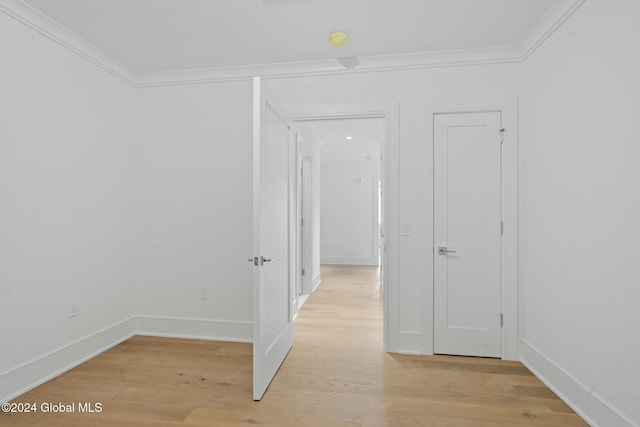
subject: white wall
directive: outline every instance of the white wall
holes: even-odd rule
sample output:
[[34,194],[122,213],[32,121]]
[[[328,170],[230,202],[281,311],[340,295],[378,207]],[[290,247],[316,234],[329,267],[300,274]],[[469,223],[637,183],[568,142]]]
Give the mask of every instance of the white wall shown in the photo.
[[[133,89],[107,73],[0,12],[0,49],[2,56],[0,70],[0,325],[0,401],[108,345],[132,332],[132,322],[126,322],[135,312],[131,293],[135,285],[133,244]],[[80,311],[77,317],[69,318],[71,300],[77,300]]]
[[320,216],[321,220],[320,235],[320,259],[322,264],[378,265],[377,198],[377,181],[380,175],[380,151],[378,146],[373,148],[360,144],[358,152],[352,153],[344,153],[339,145],[334,143],[325,143],[321,149],[320,176]]
[[[139,314],[143,317],[139,324],[142,333],[228,339],[251,340],[252,302],[252,265],[246,261],[252,254],[252,172],[251,83],[243,82],[141,89],[138,94],[139,100],[138,131],[140,142],[138,177],[138,215],[137,251],[140,275]],[[202,286],[209,287],[209,300],[201,300]]]
[[[524,86],[521,109],[523,139],[521,155],[521,332],[523,359],[542,374],[553,386],[576,404],[594,425],[605,427],[640,425],[639,395],[640,311],[637,306],[640,299],[640,173],[637,123],[640,116],[640,25],[640,2],[633,0],[587,1],[524,65]],[[628,421],[621,420],[612,411],[619,411]]]
[[429,133],[428,118],[429,106],[453,99],[469,101],[478,104],[485,100],[490,103],[498,97],[516,97],[520,86],[520,63],[463,67],[443,68],[274,79],[268,81],[271,90],[291,114],[304,114],[310,111],[309,106],[316,105],[343,111],[345,106],[384,103],[397,106],[399,110],[399,143],[391,147],[385,159],[389,167],[388,183],[390,191],[387,195],[392,204],[388,225],[393,227],[393,215],[397,216],[394,233],[398,234],[399,224],[412,223],[412,236],[400,236],[397,249],[387,238],[387,244],[398,265],[392,265],[393,259],[388,264],[390,275],[397,268],[398,283],[388,283],[391,325],[387,336],[391,338],[388,350],[412,353],[428,352],[432,344],[431,313],[433,304],[429,290],[432,285],[432,162],[431,155],[432,137]]

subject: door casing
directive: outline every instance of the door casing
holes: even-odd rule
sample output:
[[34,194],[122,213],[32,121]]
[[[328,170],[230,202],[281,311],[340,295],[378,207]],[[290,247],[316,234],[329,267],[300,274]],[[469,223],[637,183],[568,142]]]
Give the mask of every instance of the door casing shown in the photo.
[[[311,175],[312,171],[311,158],[297,153],[296,172],[296,199],[295,203],[296,207],[295,221],[296,233],[296,245],[297,249],[295,262],[296,276],[296,316],[303,303],[312,292],[312,260],[311,256],[312,252],[312,243],[311,202],[312,196]],[[305,275],[301,274],[304,267]],[[302,225],[302,219],[306,222]]]

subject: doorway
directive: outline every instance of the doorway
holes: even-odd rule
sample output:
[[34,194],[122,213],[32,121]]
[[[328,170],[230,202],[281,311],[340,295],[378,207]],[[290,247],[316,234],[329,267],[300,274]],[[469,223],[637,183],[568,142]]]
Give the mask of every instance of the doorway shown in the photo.
[[298,282],[296,288],[301,293],[298,298],[300,308],[321,280],[320,265],[348,265],[381,267],[384,262],[384,243],[382,229],[384,221],[383,197],[384,179],[382,156],[385,139],[386,122],[384,116],[367,116],[319,118],[314,117],[296,121],[296,128],[298,132],[298,202],[299,221],[298,244],[299,250],[296,257],[299,261]]
[[[397,192],[387,193],[387,180],[397,183],[397,168],[391,167],[397,159],[398,112],[397,105],[380,105],[376,104],[343,106],[342,113],[336,113],[335,107],[313,107],[314,113],[301,114],[297,108],[298,116],[290,116],[273,95],[262,83],[262,79],[257,77],[253,79],[254,192],[254,256],[248,260],[254,265],[254,289],[253,388],[254,400],[260,400],[293,344],[293,319],[298,308],[299,300],[296,296],[296,269],[300,268],[295,249],[297,245],[296,188],[296,131],[302,122],[342,119],[346,120],[375,118],[382,120],[384,131],[380,149],[382,201],[382,222],[385,232],[381,236],[383,274],[391,276],[392,280],[381,279],[390,285],[382,288],[383,349],[388,352],[397,347],[397,340],[388,334],[389,330],[395,331],[397,327],[396,316],[388,314],[389,306],[396,308],[397,298],[397,287],[392,287],[397,281],[397,236],[393,230],[397,229],[397,217],[388,207],[397,204]],[[288,175],[287,186],[277,185],[277,198],[270,198],[263,187],[271,181],[264,179],[264,174],[282,176],[283,169],[270,162],[276,158],[280,161],[288,157],[286,170]],[[277,297],[277,304],[268,304],[274,297],[265,286],[268,272],[285,266],[289,273],[273,283],[288,299]],[[286,232],[274,233],[274,223],[264,218],[274,203],[281,209],[286,204],[287,214],[277,215],[278,220],[285,218],[288,226]],[[275,257],[266,249],[275,238],[288,244],[287,256]],[[288,150],[274,150],[275,146],[282,147],[288,145]],[[319,231],[319,219],[312,222]],[[319,256],[312,255],[313,262],[321,260]],[[281,333],[269,333],[282,326]],[[312,170],[319,170],[312,163]],[[387,229],[387,220],[391,226]]]

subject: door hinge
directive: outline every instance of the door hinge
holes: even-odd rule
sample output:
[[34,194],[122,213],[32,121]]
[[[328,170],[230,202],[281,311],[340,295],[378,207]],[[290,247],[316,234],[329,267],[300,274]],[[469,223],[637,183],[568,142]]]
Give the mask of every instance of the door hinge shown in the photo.
[[504,316],[501,312],[500,317],[500,327],[504,327]]
[[301,226],[304,226],[304,218],[302,218],[301,221]]
[[500,134],[500,143],[504,143],[504,136],[505,130],[504,128],[499,130]]
[[504,221],[501,221],[500,224],[500,235],[504,235]]
[[305,276],[305,271],[304,267],[301,271],[301,275],[304,276]]
[[305,174],[304,173],[304,169],[302,167],[301,169],[301,175]]

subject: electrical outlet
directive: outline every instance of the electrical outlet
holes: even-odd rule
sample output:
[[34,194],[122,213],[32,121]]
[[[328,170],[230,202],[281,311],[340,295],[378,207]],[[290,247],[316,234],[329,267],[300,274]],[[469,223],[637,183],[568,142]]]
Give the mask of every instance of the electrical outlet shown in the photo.
[[201,289],[201,299],[204,300],[208,300],[209,298],[209,287],[207,286],[202,286]]
[[78,301],[77,300],[73,300],[69,302],[69,318],[73,318],[77,316],[78,316],[80,310]]

